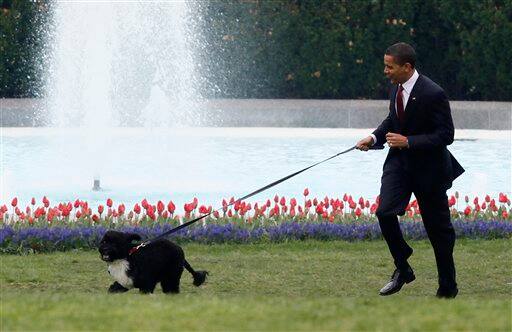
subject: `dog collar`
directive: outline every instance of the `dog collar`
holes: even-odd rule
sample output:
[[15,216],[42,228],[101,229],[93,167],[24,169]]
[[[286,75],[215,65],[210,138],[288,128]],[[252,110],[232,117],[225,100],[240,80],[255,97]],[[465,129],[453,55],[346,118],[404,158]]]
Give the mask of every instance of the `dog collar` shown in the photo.
[[136,252],[141,248],[147,245],[146,244],[145,242],[142,243],[137,246],[133,247],[129,250],[129,255],[131,255]]

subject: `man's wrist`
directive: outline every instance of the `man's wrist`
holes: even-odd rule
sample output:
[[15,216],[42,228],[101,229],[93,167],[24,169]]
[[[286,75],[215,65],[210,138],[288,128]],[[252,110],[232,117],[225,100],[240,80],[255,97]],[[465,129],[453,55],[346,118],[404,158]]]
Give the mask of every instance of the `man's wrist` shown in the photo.
[[376,136],[374,134],[370,134],[371,139],[372,137],[373,143],[372,141],[371,146],[375,145],[377,141]]

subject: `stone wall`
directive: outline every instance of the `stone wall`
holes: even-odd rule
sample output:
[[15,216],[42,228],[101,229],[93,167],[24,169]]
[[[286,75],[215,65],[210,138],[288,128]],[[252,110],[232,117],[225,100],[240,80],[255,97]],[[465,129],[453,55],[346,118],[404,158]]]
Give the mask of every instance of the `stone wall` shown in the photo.
[[[388,100],[304,100],[282,99],[219,99],[204,102],[199,105],[202,126],[251,127],[316,127],[339,128],[375,128],[387,115]],[[511,130],[512,108],[512,102],[493,102],[451,101],[451,105],[455,128],[464,129]],[[43,126],[47,124],[44,112],[44,101],[40,99],[0,99],[0,126],[6,127],[29,126]]]

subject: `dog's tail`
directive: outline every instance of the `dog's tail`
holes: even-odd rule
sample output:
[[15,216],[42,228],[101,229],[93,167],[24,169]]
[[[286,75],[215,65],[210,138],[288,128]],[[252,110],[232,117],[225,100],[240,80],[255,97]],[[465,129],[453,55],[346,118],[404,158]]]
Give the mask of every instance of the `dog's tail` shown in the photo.
[[206,271],[195,271],[185,259],[184,262],[184,266],[187,270],[189,272],[192,274],[194,280],[193,283],[195,286],[199,286],[204,283],[208,274],[208,272]]

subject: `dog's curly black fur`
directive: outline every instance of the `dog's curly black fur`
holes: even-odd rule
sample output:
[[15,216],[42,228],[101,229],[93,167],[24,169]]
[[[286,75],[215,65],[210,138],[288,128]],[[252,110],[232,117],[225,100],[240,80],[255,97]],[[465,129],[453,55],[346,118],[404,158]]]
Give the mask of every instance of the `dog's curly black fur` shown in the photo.
[[198,287],[205,282],[208,271],[195,271],[186,260],[182,248],[168,240],[159,240],[139,249],[131,254],[129,252],[135,245],[131,242],[141,240],[141,238],[138,234],[113,231],[107,231],[100,242],[99,250],[101,259],[109,263],[109,273],[113,276],[116,281],[109,287],[108,292],[125,292],[132,288],[137,288],[143,293],[152,293],[160,281],[163,293],[179,293],[180,281],[183,270],[186,269],[192,274],[194,280],[193,284]]

